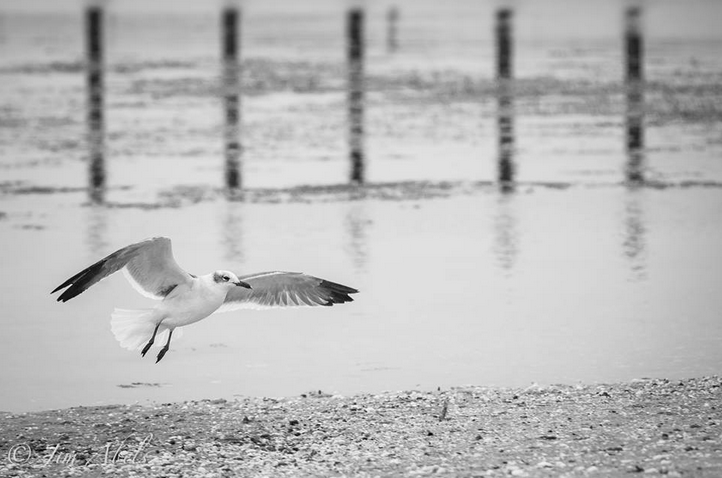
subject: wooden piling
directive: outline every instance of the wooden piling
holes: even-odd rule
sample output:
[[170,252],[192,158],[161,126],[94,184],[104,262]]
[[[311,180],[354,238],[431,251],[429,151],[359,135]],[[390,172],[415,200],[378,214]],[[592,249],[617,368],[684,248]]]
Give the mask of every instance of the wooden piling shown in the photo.
[[106,174],[104,156],[104,95],[103,26],[103,9],[99,6],[88,6],[85,12],[86,54],[87,108],[87,118],[89,158],[89,167],[88,172],[90,197],[92,202],[102,202],[104,198],[104,193],[106,181]]
[[507,79],[512,78],[513,73],[512,69],[513,53],[512,19],[514,14],[511,9],[505,8],[497,10],[496,19],[496,35],[497,57],[497,78],[502,79]]
[[643,33],[641,17],[642,13],[640,8],[636,7],[626,9],[625,18],[625,81],[627,105],[626,110],[626,144],[628,159],[626,171],[626,179],[629,184],[636,185],[644,182],[644,85],[643,58]]
[[242,186],[241,169],[241,155],[242,149],[240,139],[240,100],[239,27],[241,16],[238,7],[225,7],[221,13],[222,61],[223,66],[222,83],[225,117],[224,133],[225,167],[225,185],[228,190],[237,190]]
[[513,71],[513,47],[512,22],[513,12],[509,9],[504,9],[497,10],[496,22],[497,84],[497,114],[498,136],[498,163],[497,178],[503,192],[513,191],[515,176],[515,166],[513,157],[514,147]]
[[514,185],[516,168],[514,162],[514,129],[513,98],[509,88],[501,87],[499,91],[497,116],[498,136],[498,181],[504,191],[512,190]]
[[631,7],[626,10],[625,19],[625,50],[626,78],[628,82],[633,81],[641,81],[643,78],[643,41],[641,15],[641,9],[638,7]]
[[347,14],[347,28],[348,84],[349,141],[351,166],[350,182],[354,184],[362,184],[365,178],[364,157],[363,145],[364,141],[364,45],[363,31],[364,27],[364,11],[359,8],[351,8]]

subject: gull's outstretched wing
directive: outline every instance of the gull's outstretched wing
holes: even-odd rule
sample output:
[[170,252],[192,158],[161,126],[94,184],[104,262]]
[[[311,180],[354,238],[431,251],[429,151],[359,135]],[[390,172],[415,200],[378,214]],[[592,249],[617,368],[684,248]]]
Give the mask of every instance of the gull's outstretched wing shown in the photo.
[[171,239],[164,237],[155,237],[125,247],[109,255],[70,278],[50,293],[54,293],[67,287],[57,300],[61,302],[65,302],[80,294],[104,278],[117,271],[123,269],[128,280],[143,295],[156,299],[161,299],[170,293],[176,286],[190,282],[193,278],[177,264],[172,254]]
[[224,312],[241,308],[269,308],[303,306],[330,306],[341,303],[353,301],[349,294],[358,293],[356,289],[301,273],[275,271],[239,276],[239,280],[248,283],[253,289],[239,288],[234,288],[228,292],[224,303],[216,312]]

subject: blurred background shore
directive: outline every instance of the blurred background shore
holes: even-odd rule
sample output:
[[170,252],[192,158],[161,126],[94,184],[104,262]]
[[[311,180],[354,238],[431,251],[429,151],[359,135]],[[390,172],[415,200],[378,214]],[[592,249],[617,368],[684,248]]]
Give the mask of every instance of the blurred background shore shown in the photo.
[[[495,180],[497,119],[494,21],[497,7],[513,8],[515,152],[519,181],[551,181],[573,183],[619,182],[625,161],[624,14],[629,2],[574,2],[558,0],[502,3],[457,0],[440,5],[435,2],[361,2],[365,12],[365,144],[368,182],[423,180]],[[185,2],[147,5],[141,2],[107,2],[105,19],[106,117],[109,187],[133,186],[134,192],[116,192],[116,199],[151,188],[149,200],[156,201],[158,189],[185,184],[218,186],[223,150],[223,113],[220,101],[220,5]],[[347,183],[347,140],[345,12],[352,2],[323,1],[297,2],[242,2],[240,34],[243,185],[250,188]],[[83,3],[12,2],[5,2],[2,18],[2,147],[5,185],[12,181],[47,187],[85,187],[86,125],[85,45]],[[689,181],[721,181],[719,120],[722,113],[720,35],[711,18],[719,18],[720,6],[713,1],[636,3],[643,8],[647,180],[674,183]],[[394,48],[389,49],[389,11],[396,11]]]

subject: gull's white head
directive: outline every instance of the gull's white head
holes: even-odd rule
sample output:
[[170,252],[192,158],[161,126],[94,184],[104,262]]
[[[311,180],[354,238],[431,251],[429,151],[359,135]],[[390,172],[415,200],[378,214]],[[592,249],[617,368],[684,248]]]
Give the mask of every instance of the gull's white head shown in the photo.
[[214,283],[231,288],[238,286],[247,288],[251,290],[251,286],[247,283],[239,280],[237,276],[232,272],[224,270],[218,270],[213,273],[213,279]]

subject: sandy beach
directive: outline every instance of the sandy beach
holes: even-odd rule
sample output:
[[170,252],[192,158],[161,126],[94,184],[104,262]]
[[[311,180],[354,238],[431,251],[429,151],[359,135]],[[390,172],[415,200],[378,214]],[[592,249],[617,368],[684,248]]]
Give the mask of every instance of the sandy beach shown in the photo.
[[241,398],[231,401],[221,399],[139,406],[79,407],[61,410],[1,415],[0,476],[100,476],[111,472],[119,476],[215,477],[232,476],[623,476],[629,474],[708,477],[722,476],[722,378],[709,377],[679,381],[648,379],[608,385],[529,387],[524,389],[463,387],[433,392],[405,391],[374,395],[332,396],[318,391],[291,398]]

